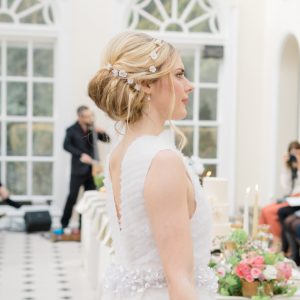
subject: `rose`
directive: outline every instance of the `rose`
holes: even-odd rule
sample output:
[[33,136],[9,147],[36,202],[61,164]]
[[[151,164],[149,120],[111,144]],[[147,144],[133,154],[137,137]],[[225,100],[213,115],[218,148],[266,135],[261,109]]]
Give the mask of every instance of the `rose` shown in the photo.
[[257,256],[253,258],[252,261],[251,265],[256,268],[258,268],[262,269],[264,266],[264,257],[262,256]]
[[264,271],[263,272],[263,276],[264,276],[266,280],[273,280],[277,278],[277,270],[274,266],[270,265],[267,265]]
[[249,282],[253,282],[254,280],[254,279],[251,274],[247,274],[245,277],[246,281]]
[[277,279],[280,280],[289,280],[292,274],[292,269],[290,265],[286,263],[282,262],[276,265],[277,271]]
[[251,267],[250,269],[249,265],[243,262],[241,262],[236,266],[236,270],[235,271],[238,277],[242,278],[246,278],[247,275],[250,275]]
[[260,277],[262,273],[261,269],[257,268],[256,269],[255,267],[251,269],[250,273],[253,278],[256,279]]

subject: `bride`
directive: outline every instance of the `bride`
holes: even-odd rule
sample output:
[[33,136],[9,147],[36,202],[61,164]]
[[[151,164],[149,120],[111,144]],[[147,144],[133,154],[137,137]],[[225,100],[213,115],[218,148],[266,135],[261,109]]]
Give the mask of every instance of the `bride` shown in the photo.
[[[210,250],[211,213],[198,179],[183,158],[182,154],[162,133],[166,121],[183,119],[187,113],[188,95],[194,88],[185,76],[183,63],[177,50],[167,42],[155,39],[148,35],[141,33],[126,32],[118,35],[109,43],[104,56],[103,66],[90,82],[88,92],[99,108],[105,112],[114,120],[125,125],[126,130],[122,139],[112,150],[107,159],[106,184],[108,195],[107,206],[112,232],[115,261],[107,270],[103,285],[102,300],[213,300],[217,287],[215,276],[208,266]],[[185,139],[181,133],[183,143]]]

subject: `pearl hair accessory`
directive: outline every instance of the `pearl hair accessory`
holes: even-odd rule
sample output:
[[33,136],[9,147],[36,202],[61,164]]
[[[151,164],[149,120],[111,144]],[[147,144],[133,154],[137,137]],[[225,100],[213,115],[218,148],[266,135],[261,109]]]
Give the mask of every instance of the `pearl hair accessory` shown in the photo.
[[[113,67],[112,64],[108,63],[104,68],[109,71],[112,71],[112,75],[115,77],[120,77],[121,79],[125,79],[127,80],[127,84],[132,85],[134,84],[133,88],[137,91],[139,91],[142,89],[141,88],[140,84],[133,82],[135,81],[131,78],[128,78],[128,73],[124,70],[119,70]],[[154,44],[157,46],[155,50],[151,51],[150,56],[153,61],[155,61],[158,57],[157,48],[161,47],[163,43],[163,41],[158,39],[154,41]],[[158,70],[157,69],[155,65],[151,65],[148,70],[149,72],[154,73]]]

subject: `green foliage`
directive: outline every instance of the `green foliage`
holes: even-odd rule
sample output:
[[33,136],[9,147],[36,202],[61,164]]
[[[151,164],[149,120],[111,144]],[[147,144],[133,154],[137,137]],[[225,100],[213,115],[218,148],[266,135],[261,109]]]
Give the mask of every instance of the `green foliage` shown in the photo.
[[274,265],[278,262],[283,261],[284,257],[282,254],[283,253],[264,252],[266,253],[263,253],[264,260],[266,265]]
[[94,181],[95,184],[97,189],[99,189],[104,186],[104,175],[97,175],[93,177]]
[[242,229],[237,229],[233,231],[229,238],[229,240],[234,242],[238,245],[242,245],[246,244],[248,240],[248,236],[246,232]]
[[219,293],[224,296],[237,296],[242,295],[241,290],[242,286],[241,281],[236,275],[232,274],[227,274],[223,277],[219,278]]
[[238,256],[238,252],[234,252],[236,253],[228,258],[228,262],[233,266],[235,266],[239,263],[241,259],[239,255]]

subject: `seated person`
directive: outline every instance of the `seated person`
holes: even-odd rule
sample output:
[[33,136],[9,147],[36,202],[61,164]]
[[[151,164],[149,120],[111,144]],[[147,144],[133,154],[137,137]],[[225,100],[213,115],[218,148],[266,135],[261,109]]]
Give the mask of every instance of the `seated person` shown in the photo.
[[6,204],[16,208],[20,208],[21,206],[21,204],[10,199],[9,197],[9,193],[7,189],[1,184],[1,181],[0,184],[0,202],[1,200]]
[[[288,154],[284,156],[284,168],[283,172],[281,176],[281,184],[285,191],[285,196],[281,199],[275,203],[265,206],[262,210],[260,217],[259,224],[266,224],[270,225],[270,231],[274,237],[274,243],[276,244],[282,240],[282,250],[287,253],[288,249],[288,244],[285,238],[282,238],[282,227],[279,218],[278,214],[279,210],[283,208],[288,207],[288,203],[284,200],[288,196],[300,194],[300,179],[297,175],[297,171],[298,167],[296,161],[295,163],[296,158],[300,153],[300,145],[298,141],[294,141],[289,144],[288,149]],[[299,160],[300,162],[300,155]]]
[[290,258],[291,258],[295,261],[298,266],[300,265],[300,257],[299,253],[300,247],[299,248],[300,242],[300,210],[290,215],[284,219],[284,224],[283,228],[291,250],[291,254]]

